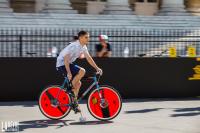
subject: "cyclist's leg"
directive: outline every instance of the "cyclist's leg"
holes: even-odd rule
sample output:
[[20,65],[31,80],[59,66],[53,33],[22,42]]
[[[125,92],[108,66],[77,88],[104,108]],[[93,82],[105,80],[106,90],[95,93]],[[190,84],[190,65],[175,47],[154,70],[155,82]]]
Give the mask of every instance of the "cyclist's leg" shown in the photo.
[[85,69],[81,68],[82,67],[78,67],[81,69],[79,71],[75,76],[72,81],[73,89],[73,90],[76,98],[78,96],[79,90],[81,86],[81,81],[80,81],[85,74]]
[[72,74],[73,78],[72,83],[72,88],[73,86],[72,90],[74,93],[75,97],[73,97],[73,101],[74,105],[73,103],[72,107],[75,112],[76,113],[81,112],[80,108],[79,108],[77,99],[80,87],[81,87],[81,81],[80,81],[83,76],[84,76],[85,72],[86,71],[82,68],[76,65],[73,65],[73,63],[70,67]]
[[[73,64],[70,64],[70,68],[73,78],[72,83],[73,87],[72,90],[74,93],[76,98],[78,95],[78,93],[81,86],[81,80],[80,82],[81,78],[85,75],[85,69]],[[62,67],[57,68],[58,72],[61,73],[65,78],[67,75],[67,74],[65,66],[60,66]]]

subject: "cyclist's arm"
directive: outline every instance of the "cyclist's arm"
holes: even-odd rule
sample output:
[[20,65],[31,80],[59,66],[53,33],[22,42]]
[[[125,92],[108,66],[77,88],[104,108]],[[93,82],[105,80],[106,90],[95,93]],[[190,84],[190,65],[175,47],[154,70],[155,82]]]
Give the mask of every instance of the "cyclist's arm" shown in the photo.
[[99,68],[94,61],[91,56],[87,51],[85,54],[84,52],[85,58],[86,56],[86,59],[91,66],[97,70],[99,69]]

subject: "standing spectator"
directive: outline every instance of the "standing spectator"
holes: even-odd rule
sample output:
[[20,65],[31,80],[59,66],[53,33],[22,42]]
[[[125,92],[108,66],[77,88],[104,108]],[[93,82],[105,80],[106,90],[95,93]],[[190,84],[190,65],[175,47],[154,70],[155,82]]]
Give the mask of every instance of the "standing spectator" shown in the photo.
[[96,45],[96,56],[99,57],[110,57],[111,55],[111,47],[109,43],[108,42],[108,36],[106,35],[100,35],[99,38],[100,44]]

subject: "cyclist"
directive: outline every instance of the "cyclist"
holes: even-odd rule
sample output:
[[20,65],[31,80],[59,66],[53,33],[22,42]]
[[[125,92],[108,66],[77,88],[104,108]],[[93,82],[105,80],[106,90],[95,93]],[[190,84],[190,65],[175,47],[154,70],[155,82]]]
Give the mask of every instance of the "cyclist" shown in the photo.
[[56,68],[58,72],[62,74],[63,76],[68,77],[72,84],[72,90],[74,97],[72,109],[76,112],[74,113],[80,112],[80,110],[78,107],[77,97],[78,97],[79,90],[81,86],[81,81],[80,81],[85,74],[85,69],[79,66],[74,64],[73,62],[83,53],[86,58],[87,62],[93,67],[96,69],[97,73],[102,74],[102,69],[99,68],[94,61],[89,53],[86,45],[88,44],[90,38],[89,37],[89,33],[85,31],[80,31],[78,34],[78,40],[74,42],[71,43],[62,50],[57,58]]

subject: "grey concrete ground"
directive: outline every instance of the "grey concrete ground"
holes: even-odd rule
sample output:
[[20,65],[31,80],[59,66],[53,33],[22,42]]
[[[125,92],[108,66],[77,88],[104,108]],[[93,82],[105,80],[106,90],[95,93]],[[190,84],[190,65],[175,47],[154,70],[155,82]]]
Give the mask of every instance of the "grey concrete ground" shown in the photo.
[[95,119],[91,116],[87,110],[86,104],[82,103],[81,106],[84,116],[87,117],[87,121],[83,123],[79,122],[79,115],[76,115],[72,112],[66,117],[62,120],[56,121],[50,120],[44,117],[40,112],[36,103],[37,102],[0,102],[0,119],[1,123],[7,121],[14,121],[19,122],[19,132],[30,133],[200,133],[200,99],[137,99],[133,99],[124,102],[121,112],[118,117],[111,121],[105,122],[99,121]]

